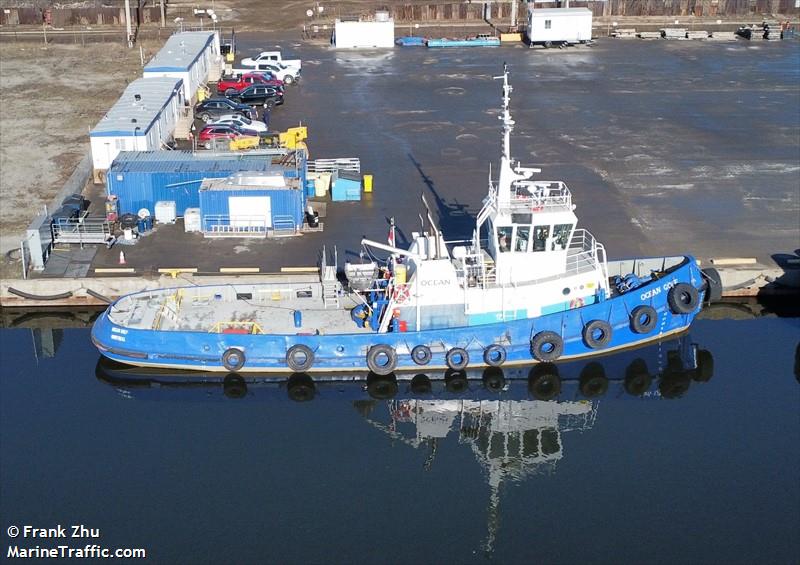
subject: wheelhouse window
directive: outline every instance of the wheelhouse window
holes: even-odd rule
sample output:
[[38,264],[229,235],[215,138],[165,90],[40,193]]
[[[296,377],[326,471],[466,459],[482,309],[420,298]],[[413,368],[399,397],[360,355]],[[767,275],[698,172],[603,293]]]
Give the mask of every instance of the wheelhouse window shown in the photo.
[[544,226],[535,226],[534,231],[533,247],[532,251],[546,251],[546,243],[550,233],[550,228],[549,224]]
[[501,252],[508,252],[510,249],[512,237],[513,228],[510,226],[504,226],[500,227],[497,227],[497,234],[498,250]]
[[560,247],[562,250],[567,248],[570,238],[570,234],[572,230],[572,224],[555,224],[553,231],[553,249]]
[[514,250],[518,252],[527,252],[530,236],[530,226],[518,226],[516,230],[516,237],[514,245]]

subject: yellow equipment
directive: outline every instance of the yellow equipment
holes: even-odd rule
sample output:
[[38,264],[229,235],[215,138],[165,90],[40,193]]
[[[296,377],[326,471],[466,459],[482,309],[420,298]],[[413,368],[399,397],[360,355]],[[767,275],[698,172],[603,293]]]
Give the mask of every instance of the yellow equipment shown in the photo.
[[260,140],[258,136],[243,136],[236,139],[231,140],[229,148],[232,151],[252,149],[258,148],[260,144]]
[[286,131],[279,134],[279,141],[280,145],[287,148],[294,149],[301,147],[305,148],[305,144],[301,142],[307,139],[307,126],[299,126],[297,127],[288,128]]

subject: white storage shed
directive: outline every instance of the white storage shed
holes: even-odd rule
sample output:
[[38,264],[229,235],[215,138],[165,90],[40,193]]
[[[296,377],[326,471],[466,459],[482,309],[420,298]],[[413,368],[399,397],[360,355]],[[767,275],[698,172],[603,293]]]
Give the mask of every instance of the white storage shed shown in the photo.
[[147,64],[144,68],[143,74],[144,78],[158,77],[175,77],[183,80],[184,97],[188,101],[193,101],[199,86],[211,79],[216,81],[221,74],[224,63],[220,51],[220,43],[219,34],[215,31],[195,31],[174,33],[166,42],[164,46]]
[[179,78],[162,77],[149,79],[141,78],[130,83],[119,99],[89,134],[93,162],[94,180],[97,184],[103,182],[104,174],[120,151],[147,151],[161,149],[163,143],[171,139],[184,102],[183,81]]
[[592,11],[587,8],[534,8],[535,4],[531,3],[528,8],[528,18],[527,33],[529,40],[529,45],[544,45],[545,47],[584,43],[592,39]]
[[337,48],[394,48],[394,21],[387,12],[378,11],[372,19],[367,20],[357,19],[336,19],[334,28],[333,43]]

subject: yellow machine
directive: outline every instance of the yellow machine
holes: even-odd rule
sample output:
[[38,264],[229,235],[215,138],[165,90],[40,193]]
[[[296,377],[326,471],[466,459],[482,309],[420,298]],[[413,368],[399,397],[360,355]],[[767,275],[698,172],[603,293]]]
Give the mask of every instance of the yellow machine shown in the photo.
[[241,150],[252,149],[258,148],[260,144],[260,140],[258,136],[244,136],[230,141],[230,150],[233,151]]
[[279,142],[281,146],[292,149],[295,149],[300,147],[308,149],[303,141],[307,139],[307,126],[299,126],[297,127],[288,128],[286,131],[279,134]]

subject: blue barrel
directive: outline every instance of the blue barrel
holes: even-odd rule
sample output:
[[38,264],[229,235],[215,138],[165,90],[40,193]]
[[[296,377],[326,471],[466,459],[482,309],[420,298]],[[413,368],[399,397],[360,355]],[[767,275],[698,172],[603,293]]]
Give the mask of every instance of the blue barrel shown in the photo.
[[147,217],[139,219],[137,227],[139,233],[143,233],[152,229],[152,219],[149,215]]
[[302,314],[300,310],[295,310],[294,313],[294,326],[299,329],[302,325]]

